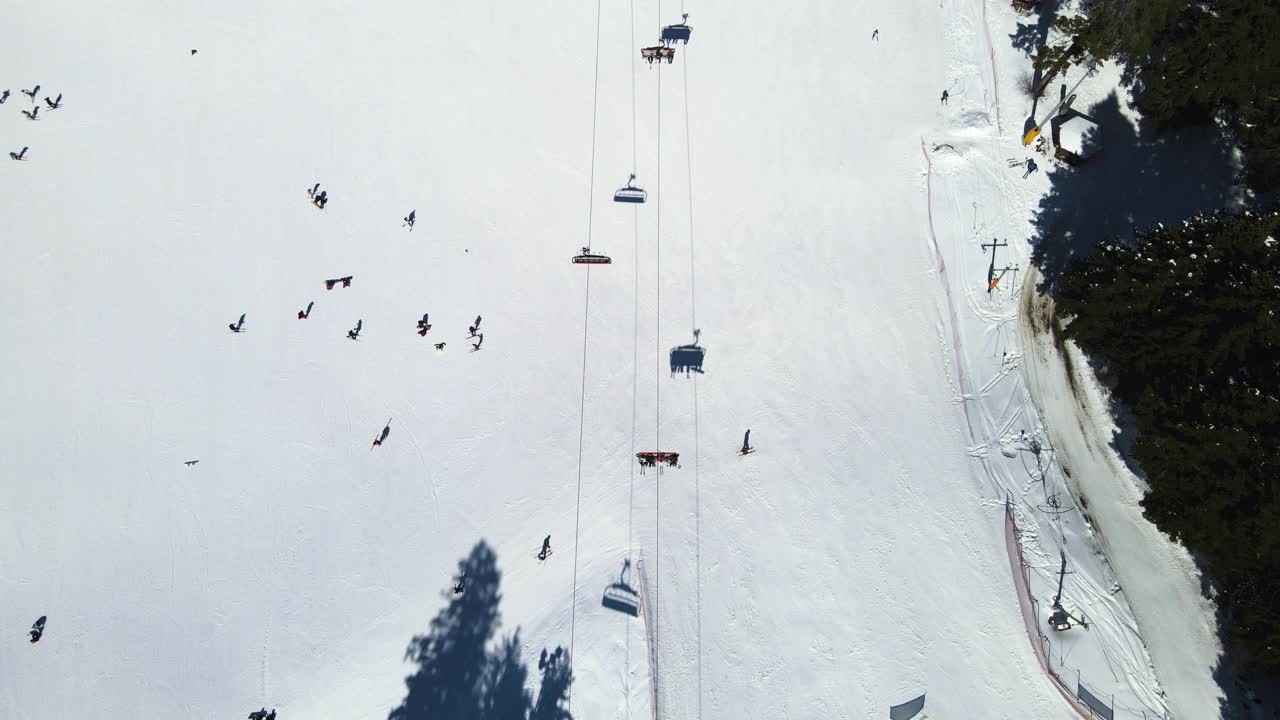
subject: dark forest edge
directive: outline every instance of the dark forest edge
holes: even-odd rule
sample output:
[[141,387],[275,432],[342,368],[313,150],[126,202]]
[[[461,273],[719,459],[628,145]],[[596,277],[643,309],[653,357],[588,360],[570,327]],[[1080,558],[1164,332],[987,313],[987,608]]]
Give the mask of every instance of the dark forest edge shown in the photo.
[[[1045,215],[1063,210],[1042,203],[1033,245],[1039,265],[1049,257],[1071,256],[1062,266],[1043,268],[1067,336],[1098,362],[1115,386],[1114,397],[1134,411],[1139,437],[1132,450],[1151,487],[1142,504],[1146,517],[1201,558],[1210,577],[1229,654],[1239,666],[1274,675],[1280,672],[1280,501],[1276,490],[1280,451],[1280,216],[1259,198],[1280,190],[1280,19],[1280,4],[1270,0],[1086,0],[1078,15],[1058,16],[1055,25],[1062,38],[1036,49],[1034,62],[1044,77],[1040,90],[1069,66],[1112,60],[1124,63],[1124,83],[1157,137],[1176,142],[1179,131],[1200,126],[1242,152],[1239,201],[1208,210],[1168,198],[1178,223],[1136,218],[1132,233],[1098,232],[1104,225],[1046,228]],[[1077,219],[1100,211],[1079,188],[1106,182],[1086,166],[1055,173],[1053,194]],[[1065,230],[1084,235],[1088,249],[1063,253]],[[1159,193],[1173,172],[1143,178],[1146,193]]]

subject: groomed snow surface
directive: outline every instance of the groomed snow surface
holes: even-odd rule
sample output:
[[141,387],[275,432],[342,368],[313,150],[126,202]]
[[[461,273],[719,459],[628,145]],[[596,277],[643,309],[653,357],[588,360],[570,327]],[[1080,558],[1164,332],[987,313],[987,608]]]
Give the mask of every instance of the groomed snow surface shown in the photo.
[[[1027,58],[1007,45],[1015,18],[1002,3],[879,0],[782,8],[753,0],[685,5],[694,34],[670,65],[645,66],[638,55],[683,9],[675,4],[602,2],[596,58],[597,3],[146,3],[127,8],[53,0],[22,6],[0,52],[9,99],[0,109],[0,135],[28,159],[3,166],[6,275],[0,442],[6,468],[0,500],[0,714],[7,718],[239,717],[264,705],[286,718],[384,718],[405,700],[406,648],[447,604],[456,565],[483,541],[497,558],[500,593],[498,641],[517,634],[529,692],[538,693],[540,653],[572,645],[574,718],[646,718],[668,718],[872,718],[924,692],[930,718],[1076,718],[1037,662],[1019,610],[1004,539],[1002,500],[1011,495],[1027,519],[1040,578],[1063,546],[1073,570],[1066,599],[1095,623],[1066,660],[1125,717],[1210,718],[1212,682],[1177,705],[1163,696],[1140,624],[1084,522],[1035,515],[1043,484],[1027,477],[1018,431],[1045,436],[1020,370],[1018,277],[986,294],[983,242],[1008,237],[1007,262],[1025,265],[1029,213],[1045,180],[1008,167],[1026,111],[1011,84]],[[600,606],[627,558],[644,561],[647,623]],[[699,328],[706,375],[670,376],[666,353]],[[35,82],[65,105],[30,122],[20,113]],[[679,451],[682,467],[637,473],[635,451]],[[633,169],[650,200],[638,208],[610,201]],[[589,270],[567,260],[585,244],[614,258]],[[1212,671],[1173,653],[1177,676],[1196,682]],[[43,613],[50,621],[39,645],[24,642],[26,626]],[[482,314],[483,348],[472,353],[466,327]],[[304,192],[318,181],[330,199],[319,211]],[[322,280],[348,275],[353,286],[325,291]],[[434,328],[421,338],[413,324],[426,311]],[[735,453],[748,427],[756,454]],[[555,554],[534,558],[548,533]],[[386,443],[369,446],[391,417]],[[244,312],[245,333],[226,330]]]

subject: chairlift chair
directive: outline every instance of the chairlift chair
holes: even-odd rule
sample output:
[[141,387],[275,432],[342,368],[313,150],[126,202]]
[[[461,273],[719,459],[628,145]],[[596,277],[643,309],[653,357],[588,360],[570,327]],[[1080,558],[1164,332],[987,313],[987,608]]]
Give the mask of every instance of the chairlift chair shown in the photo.
[[659,45],[641,49],[641,53],[644,60],[650,64],[661,61],[665,59],[669,64],[674,62],[675,49],[664,45]]
[[674,452],[656,451],[637,452],[637,457],[642,467],[655,467],[659,462],[663,463],[669,467],[679,467],[678,463],[679,453]]
[[645,203],[647,199],[647,191],[634,185],[636,177],[633,172],[630,176],[626,186],[616,191],[614,197],[614,202],[631,203]]
[[573,257],[572,262],[575,264],[584,264],[588,265],[597,264],[611,264],[611,258],[603,254],[591,253],[589,247],[583,247],[581,253]]

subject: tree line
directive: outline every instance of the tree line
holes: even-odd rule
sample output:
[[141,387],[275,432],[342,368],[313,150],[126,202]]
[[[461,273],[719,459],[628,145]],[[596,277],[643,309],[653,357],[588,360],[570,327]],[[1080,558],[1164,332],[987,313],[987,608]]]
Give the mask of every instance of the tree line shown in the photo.
[[1280,216],[1269,199],[1280,187],[1280,2],[1267,0],[1093,0],[1075,14],[1055,19],[1061,38],[1038,49],[1036,66],[1049,77],[1072,65],[1113,59],[1124,65],[1124,81],[1138,110],[1159,128],[1210,127],[1240,151],[1245,206],[1189,216],[1182,222],[1135,229],[1131,237],[1095,237],[1093,251],[1074,260],[1051,287],[1066,335],[1097,361],[1115,382],[1115,397],[1133,409],[1139,436],[1132,450],[1151,488],[1142,503],[1146,517],[1201,558],[1211,580],[1231,654],[1244,665],[1280,673],[1280,422]]

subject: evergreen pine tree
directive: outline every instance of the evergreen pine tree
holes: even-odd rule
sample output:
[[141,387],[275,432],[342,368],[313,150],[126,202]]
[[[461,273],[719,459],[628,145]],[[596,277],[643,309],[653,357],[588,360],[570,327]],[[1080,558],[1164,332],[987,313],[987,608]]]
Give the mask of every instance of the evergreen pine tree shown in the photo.
[[1132,244],[1110,241],[1068,270],[1059,286],[1058,308],[1067,319],[1066,334],[1090,354],[1105,361],[1107,371],[1117,379],[1117,396],[1133,407],[1140,437],[1132,449],[1152,487],[1142,502],[1146,516],[1161,529],[1207,559],[1227,628],[1251,661],[1280,670],[1280,496],[1276,477],[1280,469],[1280,214],[1202,217],[1140,234]]

